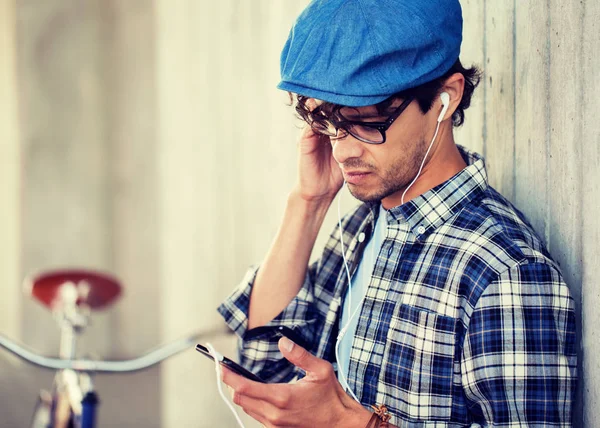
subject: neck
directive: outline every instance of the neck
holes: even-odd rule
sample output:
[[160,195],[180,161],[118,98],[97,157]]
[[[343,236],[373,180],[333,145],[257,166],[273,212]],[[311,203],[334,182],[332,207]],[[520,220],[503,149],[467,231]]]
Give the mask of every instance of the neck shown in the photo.
[[[462,157],[454,141],[450,123],[450,130],[447,125],[439,130],[439,142],[435,142],[428,156],[422,171],[415,183],[411,186],[404,196],[404,203],[408,202],[449,179],[465,168],[467,166]],[[385,209],[389,209],[398,206],[402,203],[402,198],[405,188],[383,199],[382,204]]]

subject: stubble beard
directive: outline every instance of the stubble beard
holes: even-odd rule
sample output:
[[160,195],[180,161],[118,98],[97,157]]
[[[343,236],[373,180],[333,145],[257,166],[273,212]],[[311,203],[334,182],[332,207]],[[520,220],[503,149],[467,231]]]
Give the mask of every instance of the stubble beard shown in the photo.
[[380,177],[381,183],[376,189],[362,192],[359,186],[348,186],[348,190],[354,197],[362,202],[378,202],[387,197],[404,190],[414,179],[417,174],[426,152],[425,141],[421,140],[418,144],[417,148],[408,159],[403,158],[399,159],[387,168],[382,174],[377,171],[372,171]]

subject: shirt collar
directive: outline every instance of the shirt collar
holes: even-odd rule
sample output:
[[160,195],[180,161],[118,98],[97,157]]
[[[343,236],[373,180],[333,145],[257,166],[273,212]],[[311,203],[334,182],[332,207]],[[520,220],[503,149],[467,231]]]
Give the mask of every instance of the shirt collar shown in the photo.
[[[412,232],[420,238],[430,233],[445,222],[469,203],[481,195],[488,188],[488,181],[484,158],[475,152],[469,150],[462,146],[457,146],[467,166],[453,177],[402,205],[391,208],[388,212],[388,222],[407,222]],[[369,204],[376,220],[379,209],[379,203]]]

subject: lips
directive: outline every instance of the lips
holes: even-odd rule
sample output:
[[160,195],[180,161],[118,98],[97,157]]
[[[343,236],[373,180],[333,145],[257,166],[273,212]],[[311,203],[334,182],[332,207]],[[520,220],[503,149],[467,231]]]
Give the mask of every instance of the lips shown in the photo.
[[356,184],[354,185],[360,184],[367,179],[367,178],[371,173],[367,171],[355,171],[347,172],[349,171],[344,171],[343,173],[345,181],[350,184]]

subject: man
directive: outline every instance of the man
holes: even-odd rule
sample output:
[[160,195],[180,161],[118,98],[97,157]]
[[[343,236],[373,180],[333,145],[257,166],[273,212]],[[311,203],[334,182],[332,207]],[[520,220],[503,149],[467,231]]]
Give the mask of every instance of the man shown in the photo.
[[[252,269],[219,311],[240,338],[241,363],[271,384],[256,383],[226,371],[223,379],[234,391],[234,402],[265,426],[347,427],[384,426],[432,427],[495,426],[569,426],[576,379],[574,304],[557,266],[524,216],[488,184],[483,158],[454,143],[452,126],[461,124],[477,81],[476,69],[465,69],[458,59],[462,34],[462,17],[458,0],[323,0],[312,2],[296,21],[282,54],[282,81],[278,87],[296,94],[297,112],[308,124],[299,143],[299,178],[288,198],[284,219],[274,242],[260,268]],[[319,260],[308,268],[308,260],[326,212],[344,182],[354,197],[365,202],[342,219],[339,231],[335,229]]]

